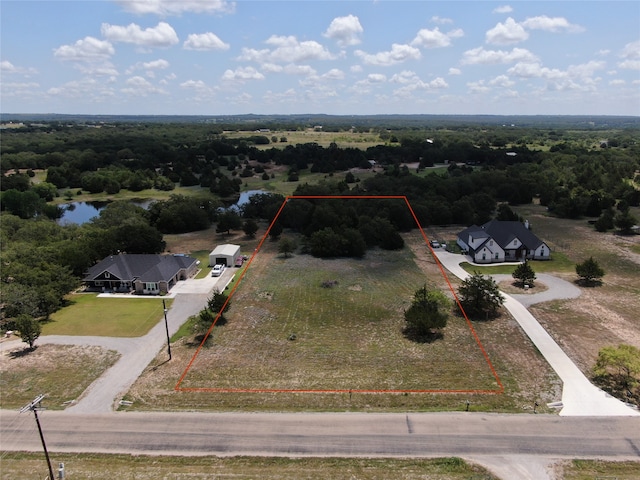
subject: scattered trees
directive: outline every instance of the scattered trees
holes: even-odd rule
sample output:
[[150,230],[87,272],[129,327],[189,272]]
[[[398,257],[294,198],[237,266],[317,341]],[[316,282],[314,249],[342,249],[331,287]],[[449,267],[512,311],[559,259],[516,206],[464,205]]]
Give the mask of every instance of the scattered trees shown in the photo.
[[250,218],[245,220],[242,226],[242,228],[244,232],[248,237],[253,238],[254,238],[258,230],[258,225],[256,221]]
[[216,290],[208,300],[207,303],[207,307],[199,312],[193,327],[193,332],[202,339],[207,333],[216,319],[217,318],[216,325],[223,325],[227,322],[223,314],[231,308],[231,303],[228,299],[228,296],[222,292]]
[[575,271],[579,278],[578,282],[586,286],[592,286],[601,283],[601,279],[605,274],[604,270],[599,265],[597,261],[592,256],[590,258],[575,266]]
[[504,302],[504,297],[500,292],[496,283],[492,277],[485,277],[480,272],[475,272],[463,281],[458,290],[458,296],[462,307],[469,317],[480,319],[487,319],[497,316],[498,311]]
[[19,314],[14,323],[16,329],[18,330],[22,341],[28,344],[30,349],[34,350],[34,343],[41,333],[41,325],[39,321],[30,315],[24,314]]
[[512,274],[513,278],[519,282],[523,289],[527,284],[529,287],[533,287],[536,276],[534,270],[526,259],[524,262],[518,265]]
[[406,322],[405,335],[410,338],[415,340],[424,342],[433,340],[442,336],[441,330],[446,327],[448,317],[446,310],[449,305],[449,300],[439,291],[429,291],[425,285],[415,291],[412,305],[404,312],[405,322]]
[[295,241],[288,237],[283,237],[280,241],[278,245],[278,249],[279,253],[283,254],[285,258],[288,258],[293,251],[295,251],[296,245]]

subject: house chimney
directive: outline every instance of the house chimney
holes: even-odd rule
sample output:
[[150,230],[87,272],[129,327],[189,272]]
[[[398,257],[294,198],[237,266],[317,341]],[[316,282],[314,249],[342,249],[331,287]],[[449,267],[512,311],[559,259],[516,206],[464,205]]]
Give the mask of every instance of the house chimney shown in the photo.
[[524,223],[525,228],[529,230],[530,228],[529,221],[527,220],[525,220]]

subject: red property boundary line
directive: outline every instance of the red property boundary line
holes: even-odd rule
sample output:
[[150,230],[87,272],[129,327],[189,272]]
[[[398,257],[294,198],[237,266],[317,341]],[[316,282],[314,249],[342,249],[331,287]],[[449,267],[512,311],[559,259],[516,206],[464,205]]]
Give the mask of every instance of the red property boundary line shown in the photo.
[[175,386],[173,390],[187,392],[246,393],[381,393],[401,394],[408,393],[470,394],[504,394],[504,387],[479,337],[465,311],[446,273],[445,269],[432,248],[428,238],[406,196],[400,195],[379,196],[369,195],[356,195],[352,196],[334,195],[323,196],[317,195],[299,195],[286,197],[231,291],[221,311],[222,312],[233,296],[254,259],[258,253],[284,208],[290,200],[303,199],[319,200],[334,199],[390,199],[403,200],[408,208],[424,240],[460,310],[474,339],[480,350],[498,386],[498,389],[426,389],[392,390],[344,389],[258,389],[244,388],[180,387],[220,317],[221,313],[217,315]]

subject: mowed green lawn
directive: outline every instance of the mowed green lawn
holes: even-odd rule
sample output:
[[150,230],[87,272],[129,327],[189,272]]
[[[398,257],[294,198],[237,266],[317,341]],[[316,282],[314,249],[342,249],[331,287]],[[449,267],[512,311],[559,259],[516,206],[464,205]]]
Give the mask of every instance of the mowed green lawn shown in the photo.
[[[369,251],[365,259],[318,259],[304,254],[285,259],[272,254],[258,255],[233,298],[227,324],[215,329],[209,347],[202,350],[182,383],[182,388],[244,389],[373,391],[438,390],[498,390],[497,382],[464,320],[452,314],[443,339],[428,343],[416,343],[403,336],[404,319],[403,311],[410,306],[414,292],[426,283],[431,289],[445,286],[442,277],[426,278],[408,249],[397,252]],[[322,286],[326,281],[336,281],[329,289]]]
[[[145,335],[155,324],[163,318],[163,307],[162,298],[100,298],[95,294],[75,294],[69,297],[70,305],[51,315],[51,321],[43,325],[42,335],[108,336],[119,337],[136,337]],[[171,305],[172,299],[166,299],[167,309]]]

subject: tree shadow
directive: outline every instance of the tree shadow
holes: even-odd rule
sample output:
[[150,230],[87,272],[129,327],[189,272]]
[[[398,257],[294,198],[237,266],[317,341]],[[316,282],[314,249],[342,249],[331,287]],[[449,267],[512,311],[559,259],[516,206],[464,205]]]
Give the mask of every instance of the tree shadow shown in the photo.
[[8,356],[13,359],[21,358],[26,356],[34,352],[38,347],[39,346],[29,347],[27,346],[22,349],[18,350],[14,350],[8,353]]
[[602,280],[594,280],[579,279],[575,280],[575,284],[582,287],[588,288],[592,288],[602,286],[603,284]]
[[402,332],[405,337],[409,340],[418,343],[432,343],[438,340],[442,340],[444,338],[444,334],[440,331],[419,332],[414,329],[408,328],[404,328]]

